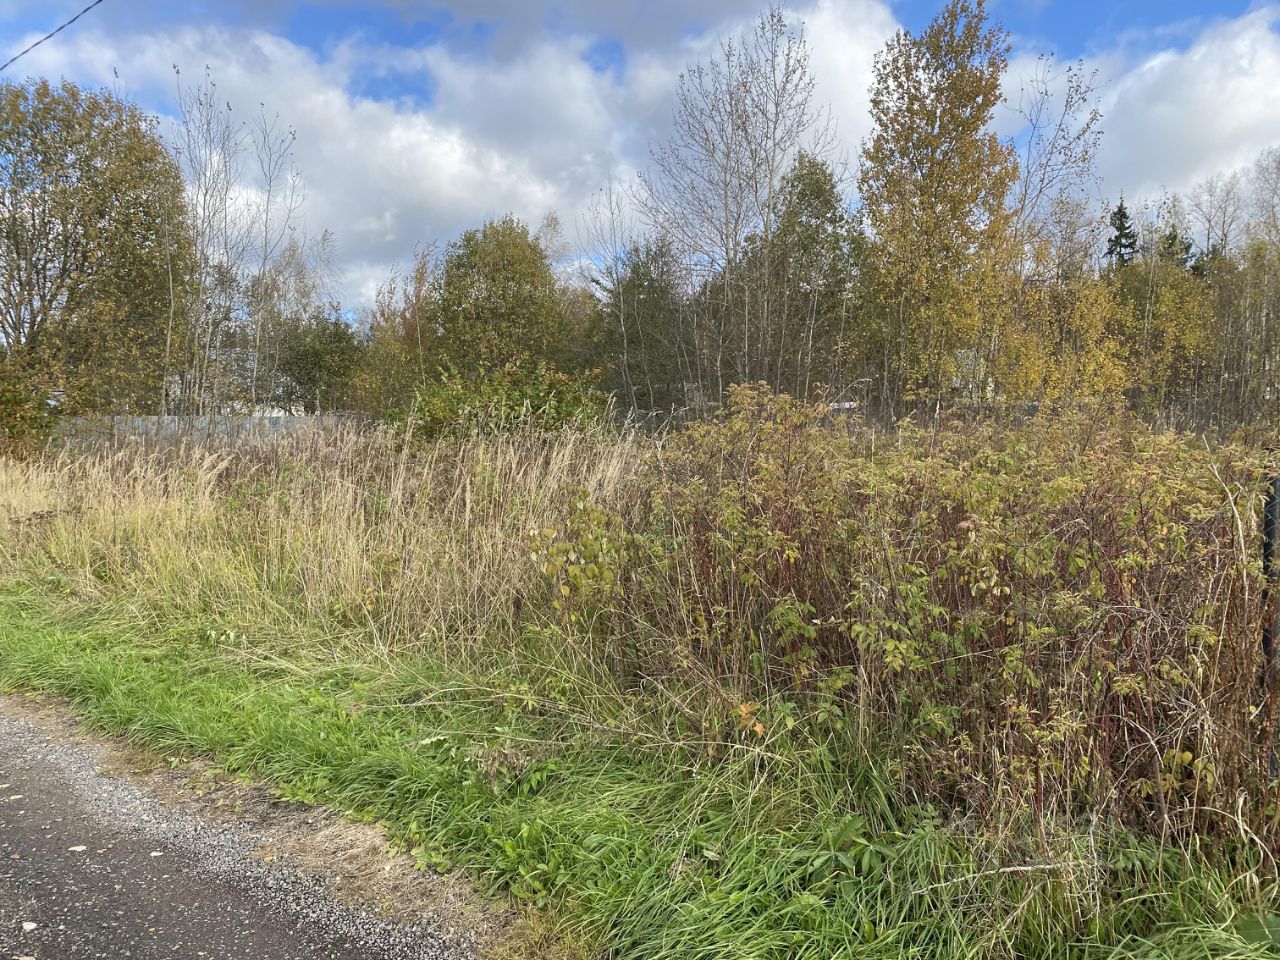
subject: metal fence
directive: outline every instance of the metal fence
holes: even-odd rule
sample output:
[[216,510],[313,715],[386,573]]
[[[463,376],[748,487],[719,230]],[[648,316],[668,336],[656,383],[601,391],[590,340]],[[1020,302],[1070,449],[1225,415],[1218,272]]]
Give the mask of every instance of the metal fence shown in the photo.
[[343,414],[266,416],[246,414],[226,415],[170,416],[133,416],[69,417],[60,421],[56,439],[67,446],[81,448],[100,444],[119,445],[163,446],[173,444],[214,444],[220,446],[267,443],[278,440],[334,431],[344,426],[358,426],[369,422],[366,417]]

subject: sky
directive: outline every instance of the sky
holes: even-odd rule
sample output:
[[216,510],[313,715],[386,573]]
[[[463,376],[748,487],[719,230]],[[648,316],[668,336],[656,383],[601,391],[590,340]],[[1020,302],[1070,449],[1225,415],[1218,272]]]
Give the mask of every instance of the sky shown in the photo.
[[[555,209],[572,246],[584,217],[605,183],[631,183],[669,131],[673,93],[681,70],[714,50],[716,41],[750,27],[767,0],[315,0],[107,0],[7,70],[6,79],[39,76],[112,87],[161,117],[161,132],[171,127],[177,83],[196,83],[207,67],[231,106],[247,118],[263,108],[297,131],[296,158],[307,193],[300,226],[310,234],[333,230],[336,291],[350,307],[369,303],[379,283],[423,243],[450,240],[467,228],[510,211],[534,224]],[[1104,196],[1142,199],[1186,189],[1215,172],[1241,169],[1280,138],[1280,3],[1172,0],[989,0],[989,12],[1010,30],[1013,50],[1006,90],[1011,103],[1041,54],[1096,69],[1104,139],[1096,161]],[[844,152],[852,159],[868,131],[867,96],[873,56],[898,27],[918,31],[934,16],[942,0],[788,0],[783,9],[805,27],[820,100],[830,106]],[[0,51],[5,59],[77,12],[88,0],[0,0]],[[1010,137],[1018,130],[1009,108],[998,122]]]

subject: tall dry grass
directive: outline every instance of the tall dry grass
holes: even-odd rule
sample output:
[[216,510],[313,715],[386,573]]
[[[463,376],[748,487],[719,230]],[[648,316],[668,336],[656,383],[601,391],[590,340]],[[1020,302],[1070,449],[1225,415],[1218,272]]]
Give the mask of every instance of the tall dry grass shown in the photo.
[[531,530],[562,524],[580,490],[603,504],[618,500],[635,474],[641,440],[605,432],[575,431],[549,437],[533,432],[417,446],[391,431],[338,430],[234,448],[208,444],[141,452],[125,446],[0,465],[0,507],[9,519],[3,559],[4,573],[12,579],[36,578],[80,604],[124,603],[140,617],[249,631],[264,642],[321,637],[335,645],[358,643],[396,652],[427,642],[448,656],[482,648],[478,641],[517,632],[521,608],[538,574],[528,557]]

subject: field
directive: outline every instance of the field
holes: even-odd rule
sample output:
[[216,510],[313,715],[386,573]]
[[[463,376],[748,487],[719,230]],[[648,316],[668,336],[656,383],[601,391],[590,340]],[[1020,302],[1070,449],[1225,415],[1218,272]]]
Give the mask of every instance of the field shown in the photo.
[[168,753],[207,756],[231,771],[270,781],[284,795],[383,823],[429,869],[459,869],[541,918],[564,954],[629,958],[1280,957],[1274,707],[1259,641],[1269,608],[1260,560],[1261,498],[1275,459],[1259,439],[1213,442],[1150,430],[1119,416],[1042,419],[1016,428],[956,423],[875,432],[759,389],[740,388],[717,418],[660,437],[592,426],[423,441],[401,431],[344,431],[233,448],[112,449],[0,462],[0,505],[8,519],[0,555],[0,685],[65,695],[96,723]]

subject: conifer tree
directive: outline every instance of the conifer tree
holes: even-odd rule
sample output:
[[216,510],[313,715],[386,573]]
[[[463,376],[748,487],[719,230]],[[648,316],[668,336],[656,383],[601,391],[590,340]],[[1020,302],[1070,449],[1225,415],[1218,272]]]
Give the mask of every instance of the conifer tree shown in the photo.
[[1138,237],[1122,197],[1108,219],[1112,234],[1108,241],[1106,252],[1106,258],[1117,266],[1125,266],[1133,260],[1138,248]]

